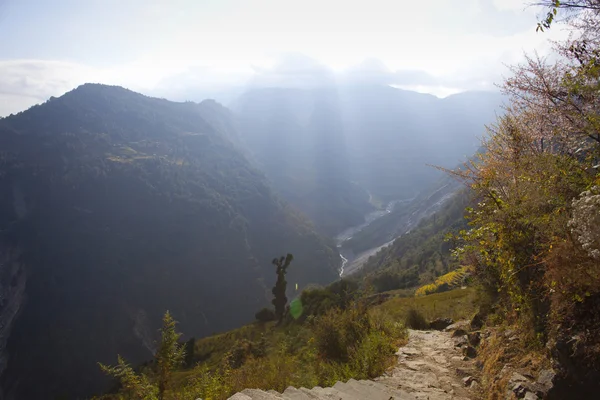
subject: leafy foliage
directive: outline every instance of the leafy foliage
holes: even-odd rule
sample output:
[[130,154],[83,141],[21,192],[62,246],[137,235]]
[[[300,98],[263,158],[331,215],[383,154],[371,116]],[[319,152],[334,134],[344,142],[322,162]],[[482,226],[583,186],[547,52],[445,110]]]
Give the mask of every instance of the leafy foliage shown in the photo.
[[163,318],[163,325],[161,331],[161,339],[154,360],[154,370],[152,376],[150,377],[143,373],[136,373],[124,360],[121,356],[118,356],[118,362],[116,366],[107,366],[100,363],[100,367],[103,372],[117,379],[121,386],[120,397],[128,399],[161,400],[165,399],[165,393],[171,381],[172,373],[182,364],[185,354],[184,346],[178,344],[178,340],[181,334],[176,332],[175,328],[176,323],[167,310]]
[[434,283],[425,285],[420,287],[416,290],[415,295],[418,296],[428,295],[433,293],[437,293],[449,290],[458,286],[462,286],[466,277],[467,277],[469,272],[467,267],[462,267],[448,273],[437,278]]
[[[313,314],[302,320],[285,319],[283,324],[270,324],[258,323],[219,335],[198,340],[195,347],[196,364],[190,368],[184,368],[173,375],[168,389],[165,393],[165,399],[225,399],[233,394],[246,388],[272,389],[282,392],[289,386],[307,387],[331,385],[339,380],[346,380],[352,377],[360,379],[380,376],[395,360],[394,354],[399,344],[406,340],[406,331],[403,325],[392,319],[385,313],[348,300],[346,309],[315,304],[319,301],[327,303],[331,296],[321,296],[312,300],[313,309],[328,310],[319,315]],[[343,293],[352,286],[336,284],[319,291],[332,290],[332,294]],[[106,395],[102,399],[122,398],[129,394],[124,384],[118,393]],[[144,378],[151,387],[156,384],[156,375],[134,375],[138,378]]]
[[271,309],[265,307],[256,313],[255,316],[256,320],[260,321],[261,322],[267,322],[276,320],[277,318],[274,311]]
[[600,326],[598,299],[600,295],[597,230],[596,218],[600,213],[596,189],[600,181],[597,164],[600,157],[600,127],[597,116],[599,103],[598,89],[600,38],[598,31],[599,16],[596,2],[555,2],[555,7],[574,7],[581,4],[581,10],[568,21],[580,31],[566,42],[556,44],[557,61],[552,63],[540,58],[528,58],[524,64],[513,68],[514,75],[505,82],[505,90],[511,100],[507,113],[491,126],[483,151],[477,159],[454,173],[470,184],[478,199],[477,206],[469,210],[470,229],[460,232],[464,244],[455,250],[463,265],[469,265],[478,279],[499,301],[500,313],[510,323],[518,324],[523,340],[528,343],[536,343],[538,348],[550,348],[557,364],[577,388],[597,384],[598,371]]

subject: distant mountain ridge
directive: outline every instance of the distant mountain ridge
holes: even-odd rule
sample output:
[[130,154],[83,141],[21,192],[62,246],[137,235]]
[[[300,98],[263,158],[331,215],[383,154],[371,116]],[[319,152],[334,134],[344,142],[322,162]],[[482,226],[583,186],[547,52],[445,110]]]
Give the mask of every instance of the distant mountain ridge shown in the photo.
[[269,292],[276,276],[270,259],[290,251],[296,257],[287,279],[302,287],[310,283],[328,283],[336,278],[340,260],[332,242],[316,234],[311,224],[273,193],[267,180],[234,145],[237,134],[229,111],[215,102],[178,103],[152,98],[118,87],[89,84],[23,112],[0,120],[0,254],[5,262],[0,268],[2,300],[0,350],[3,363],[2,388],[6,398],[64,397],[73,398],[101,392],[106,383],[95,362],[112,363],[117,353],[136,363],[148,359],[162,314],[168,308],[180,322],[182,331],[199,336],[232,328],[252,320],[255,311],[269,303]]
[[321,231],[333,235],[352,225],[359,224],[366,212],[372,209],[369,195],[384,201],[409,198],[435,182],[441,174],[427,164],[451,167],[475,152],[480,144],[478,138],[485,134],[484,125],[494,120],[502,102],[501,94],[493,92],[467,92],[441,99],[434,96],[380,85],[355,85],[351,86],[335,86],[307,89],[264,88],[251,90],[243,94],[231,107],[239,118],[240,138],[251,150],[264,171],[283,196],[312,218]]

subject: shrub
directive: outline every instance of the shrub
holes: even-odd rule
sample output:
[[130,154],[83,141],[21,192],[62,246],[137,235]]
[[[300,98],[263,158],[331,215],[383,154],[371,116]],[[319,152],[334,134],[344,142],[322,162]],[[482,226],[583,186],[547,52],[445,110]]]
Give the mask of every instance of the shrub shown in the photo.
[[331,310],[317,320],[314,328],[315,340],[319,354],[325,359],[340,362],[346,362],[349,358],[350,352],[358,346],[363,339],[371,331],[371,324],[368,315],[363,309],[353,308],[343,312],[338,309]]
[[393,343],[392,337],[388,336],[382,331],[374,331],[365,337],[352,358],[352,362],[355,372],[355,378],[364,379],[373,378],[382,375],[393,362],[393,356],[397,350]]
[[276,318],[275,312],[271,309],[270,309],[266,307],[259,311],[255,314],[255,318],[260,322],[267,322],[274,321]]
[[428,329],[429,324],[427,322],[425,318],[418,310],[414,308],[410,308],[407,313],[405,319],[405,323],[408,328],[423,330]]

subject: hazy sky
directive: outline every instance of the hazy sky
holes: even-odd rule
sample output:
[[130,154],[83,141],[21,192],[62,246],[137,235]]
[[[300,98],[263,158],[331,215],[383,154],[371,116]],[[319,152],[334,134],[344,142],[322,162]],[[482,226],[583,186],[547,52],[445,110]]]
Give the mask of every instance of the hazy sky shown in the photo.
[[176,100],[193,99],[249,83],[257,85],[295,85],[317,83],[324,79],[382,82],[442,95],[464,90],[491,89],[506,71],[503,65],[518,62],[525,51],[538,50],[542,55],[548,51],[548,39],[562,35],[557,28],[543,34],[534,32],[540,9],[526,8],[526,0],[433,0],[427,1],[383,0],[24,0],[0,0],[0,116],[22,110],[53,95],[58,96],[84,82],[97,82],[123,85],[135,90]]

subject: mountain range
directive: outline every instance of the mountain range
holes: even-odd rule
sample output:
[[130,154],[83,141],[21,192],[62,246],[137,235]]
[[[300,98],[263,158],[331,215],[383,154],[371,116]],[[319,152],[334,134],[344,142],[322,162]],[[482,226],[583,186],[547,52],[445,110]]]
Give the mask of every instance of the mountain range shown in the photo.
[[[443,99],[384,86],[325,87],[312,89],[256,89],[243,93],[228,109],[212,100],[179,103],[148,97],[120,87],[89,84],[0,121],[0,367],[3,398],[80,398],[106,390],[109,381],[103,377],[96,362],[111,364],[118,353],[136,365],[151,357],[162,314],[169,309],[183,332],[200,337],[249,323],[257,310],[269,304],[276,275],[271,259],[290,252],[295,256],[287,277],[289,299],[309,284],[328,284],[338,279],[341,260],[333,237],[349,226],[363,224],[366,214],[392,200],[414,197],[438,179],[438,172],[426,164],[450,166],[476,150],[482,124],[489,121],[501,99],[496,93],[468,93]],[[351,244],[357,248],[381,245],[396,228]]]

